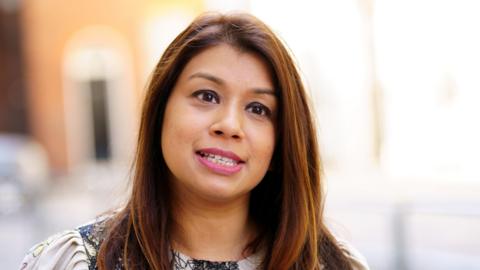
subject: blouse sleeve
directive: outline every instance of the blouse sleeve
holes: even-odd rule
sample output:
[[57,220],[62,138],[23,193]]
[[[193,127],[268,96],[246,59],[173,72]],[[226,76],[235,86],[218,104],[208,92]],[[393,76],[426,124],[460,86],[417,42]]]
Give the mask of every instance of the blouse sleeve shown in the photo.
[[88,270],[88,258],[83,240],[79,232],[74,230],[67,231],[52,236],[46,240],[36,245],[27,253],[20,266],[20,270],[36,270],[51,269],[58,270],[62,269],[69,270]]
[[351,245],[347,242],[343,241],[338,241],[339,246],[341,249],[345,254],[350,261],[351,265],[354,270],[369,270],[369,268],[366,260],[364,256],[357,250]]

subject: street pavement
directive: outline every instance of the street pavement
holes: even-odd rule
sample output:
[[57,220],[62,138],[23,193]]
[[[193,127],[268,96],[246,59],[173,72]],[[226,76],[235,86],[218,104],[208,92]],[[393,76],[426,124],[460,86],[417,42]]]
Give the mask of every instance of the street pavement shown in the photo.
[[[326,221],[338,237],[351,243],[367,258],[371,269],[388,270],[414,270],[435,269],[476,270],[480,269],[480,198],[478,188],[463,187],[456,190],[415,186],[415,192],[408,192],[408,186],[390,185],[385,181],[381,182],[372,181],[366,186],[364,181],[355,182],[332,178],[327,190]],[[123,201],[126,190],[124,182],[100,181],[96,176],[89,179],[64,179],[60,181],[35,201],[12,213],[0,215],[0,269],[18,269],[21,260],[30,247],[51,235],[62,230],[71,229],[88,221],[106,210],[117,207]]]

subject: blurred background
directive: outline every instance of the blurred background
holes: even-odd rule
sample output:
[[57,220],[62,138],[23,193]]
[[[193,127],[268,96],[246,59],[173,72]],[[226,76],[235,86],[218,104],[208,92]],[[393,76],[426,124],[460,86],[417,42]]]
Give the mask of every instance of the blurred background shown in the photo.
[[100,1],[20,0],[0,0],[0,269],[17,269],[26,251],[35,243],[58,231],[76,227],[121,202],[126,192],[142,100],[149,74],[166,46],[195,16],[204,11],[248,11],[269,24],[288,44],[297,60],[316,109],[327,187],[326,211],[327,221],[336,234],[350,242],[366,257],[372,269],[404,270],[437,269],[480,269],[480,15],[480,2],[472,0],[316,0],[277,1],[269,0],[106,0]]

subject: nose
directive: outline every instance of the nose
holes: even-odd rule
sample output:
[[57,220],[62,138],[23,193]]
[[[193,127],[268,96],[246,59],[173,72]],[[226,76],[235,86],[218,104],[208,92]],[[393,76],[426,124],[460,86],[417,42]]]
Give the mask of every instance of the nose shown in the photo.
[[214,136],[220,136],[228,138],[240,139],[244,137],[243,126],[243,120],[241,111],[233,106],[230,106],[218,111],[212,124],[210,127],[210,134]]

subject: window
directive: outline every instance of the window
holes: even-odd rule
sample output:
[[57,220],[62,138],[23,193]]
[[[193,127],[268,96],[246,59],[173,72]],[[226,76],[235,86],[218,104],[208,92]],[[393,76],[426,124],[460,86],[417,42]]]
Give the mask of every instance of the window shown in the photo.
[[105,160],[109,160],[111,157],[110,142],[108,109],[107,90],[107,81],[103,79],[93,79],[88,82],[88,89],[90,92],[91,102],[93,132],[94,148],[95,159],[98,161]]

